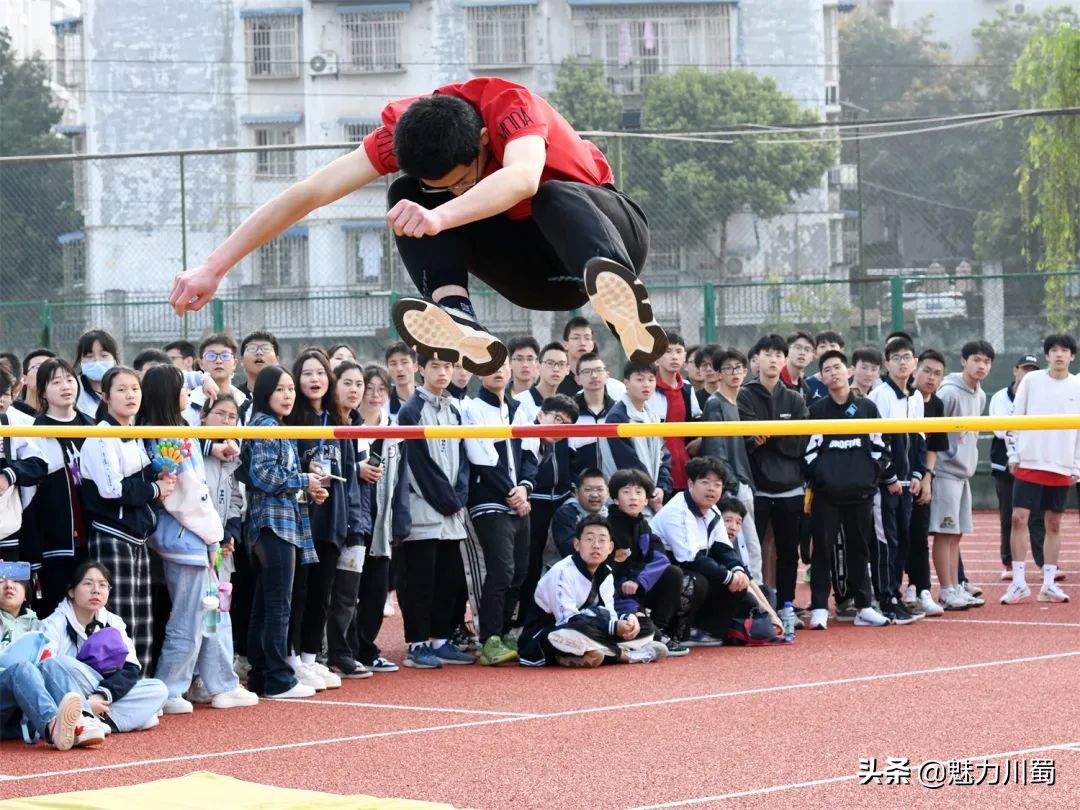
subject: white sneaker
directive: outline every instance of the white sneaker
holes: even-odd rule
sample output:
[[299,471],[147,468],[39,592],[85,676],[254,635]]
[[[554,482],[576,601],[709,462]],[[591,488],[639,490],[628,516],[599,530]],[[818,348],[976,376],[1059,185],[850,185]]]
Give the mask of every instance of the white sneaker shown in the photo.
[[316,695],[316,690],[311,686],[299,682],[287,691],[276,694],[265,694],[264,697],[271,700],[282,699],[307,698]]
[[911,607],[918,604],[918,597],[916,589],[914,585],[908,585],[903,593],[902,601],[906,607]]
[[1011,605],[1020,603],[1027,599],[1031,596],[1030,588],[1025,584],[1019,584],[1012,582],[1000,599],[1001,604]]
[[193,680],[190,687],[183,697],[193,704],[210,704],[213,696],[207,690],[201,677],[196,676]]
[[1011,580],[1012,576],[1012,572],[1010,568],[1003,568],[999,576],[1000,581],[1007,581]]
[[301,663],[298,667],[294,667],[294,673],[299,683],[310,687],[316,691],[326,691],[327,685],[318,672],[308,665]]
[[588,651],[597,651],[610,656],[610,650],[604,645],[577,630],[563,628],[554,630],[549,634],[547,640],[557,651],[581,657]]
[[956,589],[959,597],[967,602],[970,607],[981,607],[985,604],[985,600],[980,597],[973,594],[964,587],[962,586]]
[[193,712],[193,704],[181,696],[168,698],[162,708],[162,711],[166,714],[174,715],[175,714],[185,714]]
[[928,617],[934,617],[943,615],[944,611],[943,607],[935,602],[929,590],[924,589],[919,595],[918,602],[918,608]]
[[395,615],[395,609],[393,603],[392,598],[389,594],[385,601],[383,611],[383,616],[388,618]]
[[258,704],[258,696],[254,693],[249,691],[241,686],[238,686],[227,692],[218,694],[213,696],[211,702],[212,707],[218,709],[226,709],[253,706]]
[[635,649],[630,649],[620,648],[619,661],[622,663],[649,663],[657,661],[667,657],[668,653],[667,647],[662,643],[658,641],[652,641],[642,647]]
[[867,626],[878,627],[887,625],[891,622],[877,610],[872,607],[866,607],[857,612],[854,622],[855,626]]
[[1038,594],[1037,601],[1042,602],[1061,603],[1065,603],[1069,602],[1069,597],[1055,582],[1048,585],[1043,585]]
[[139,729],[140,731],[144,731],[152,729],[158,726],[160,723],[159,715],[155,714],[150,717]]
[[812,609],[809,621],[809,627],[813,630],[823,630],[827,629],[829,614],[827,609]]
[[968,594],[973,597],[980,597],[983,593],[983,589],[977,585],[969,581],[965,581],[962,585],[962,589]]
[[319,677],[324,681],[327,689],[336,689],[341,687],[342,683],[340,676],[333,672],[324,665],[317,662],[308,666],[311,666]]
[[969,602],[966,594],[961,595],[962,591],[958,586],[949,586],[941,589],[939,597],[940,603],[944,610],[949,611],[954,611],[967,610],[972,606]]

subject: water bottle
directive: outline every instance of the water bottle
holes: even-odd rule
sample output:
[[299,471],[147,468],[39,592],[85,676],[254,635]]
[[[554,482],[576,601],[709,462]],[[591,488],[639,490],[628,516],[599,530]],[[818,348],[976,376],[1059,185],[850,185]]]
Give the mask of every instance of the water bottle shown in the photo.
[[216,634],[218,628],[219,618],[219,597],[213,594],[207,594],[202,601],[203,614],[202,629],[202,635],[205,637],[210,637]]
[[795,637],[795,624],[796,618],[792,602],[789,601],[784,603],[780,616],[782,622],[784,642],[790,643],[794,641]]

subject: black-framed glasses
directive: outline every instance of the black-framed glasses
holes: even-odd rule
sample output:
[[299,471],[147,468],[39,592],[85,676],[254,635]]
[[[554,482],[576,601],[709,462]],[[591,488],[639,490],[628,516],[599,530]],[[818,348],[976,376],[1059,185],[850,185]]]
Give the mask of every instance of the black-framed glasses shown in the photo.
[[429,194],[456,193],[461,193],[475,186],[480,181],[479,172],[479,152],[474,161],[475,172],[474,177],[471,181],[467,181],[463,180],[449,186],[443,187],[435,187],[426,185],[422,182],[419,183],[421,192]]

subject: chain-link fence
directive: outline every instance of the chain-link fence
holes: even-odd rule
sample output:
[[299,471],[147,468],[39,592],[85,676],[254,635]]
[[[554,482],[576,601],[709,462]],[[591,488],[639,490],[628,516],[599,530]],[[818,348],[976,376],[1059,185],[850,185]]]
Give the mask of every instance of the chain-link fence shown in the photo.
[[[716,341],[747,347],[761,332],[829,328],[846,333],[849,347],[901,327],[916,334],[920,346],[935,345],[954,355],[965,338],[985,336],[1007,355],[1031,351],[1051,326],[1045,317],[1045,274],[1030,273],[1020,254],[1024,238],[1022,222],[1001,219],[995,232],[982,216],[1017,194],[1012,170],[992,167],[1001,188],[977,198],[941,198],[941,178],[919,175],[917,156],[929,150],[954,150],[962,138],[1005,139],[1000,146],[1017,143],[1018,119],[998,128],[991,118],[938,132],[913,124],[774,131],[596,136],[613,164],[618,184],[640,200],[653,225],[646,277],[659,319],[691,342]],[[224,328],[240,335],[260,327],[272,330],[289,348],[341,339],[357,345],[373,358],[392,336],[388,304],[413,289],[385,225],[385,179],[317,212],[238,264],[210,308],[178,321],[165,303],[174,274],[201,261],[257,206],[355,145],[288,146],[268,139],[256,147],[114,156],[75,155],[49,158],[0,158],[0,348],[20,352],[43,343],[68,356],[82,330],[103,327],[117,335],[127,360],[139,349]],[[482,289],[476,291],[479,316],[493,331],[559,337],[566,314],[524,312]],[[824,163],[805,187],[780,189],[766,161],[733,162],[730,155],[776,148],[828,144],[830,154],[804,153]],[[722,165],[726,189],[783,193],[782,215],[765,217],[750,203],[723,206],[709,196],[719,185],[694,186],[700,176],[716,177]],[[956,151],[956,175],[990,173],[970,152]],[[1080,298],[1080,269],[1061,268],[1066,298]],[[686,146],[684,163],[663,162]],[[682,175],[687,164],[701,166],[699,174]]]

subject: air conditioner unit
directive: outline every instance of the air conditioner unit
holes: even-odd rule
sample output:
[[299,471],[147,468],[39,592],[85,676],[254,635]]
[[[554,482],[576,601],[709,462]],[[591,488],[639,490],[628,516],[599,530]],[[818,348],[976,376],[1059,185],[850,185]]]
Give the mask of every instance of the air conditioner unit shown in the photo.
[[825,106],[835,106],[839,105],[839,91],[838,84],[831,82],[825,84]]
[[339,71],[337,54],[332,52],[322,52],[314,55],[309,62],[309,73],[312,77],[327,76],[337,76]]

